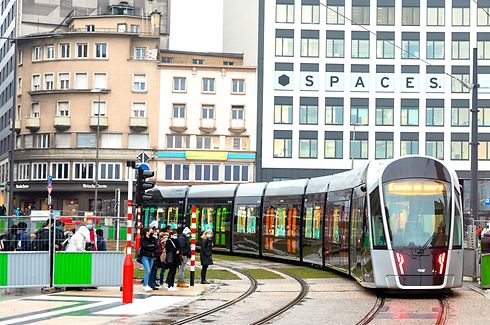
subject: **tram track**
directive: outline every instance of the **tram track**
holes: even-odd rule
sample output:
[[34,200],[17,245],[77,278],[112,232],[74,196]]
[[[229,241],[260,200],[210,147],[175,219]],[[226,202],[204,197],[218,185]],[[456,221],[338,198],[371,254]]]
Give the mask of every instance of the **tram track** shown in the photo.
[[368,324],[373,320],[380,310],[384,305],[386,299],[382,296],[378,295],[375,303],[372,309],[366,314],[362,320],[357,323],[357,325],[363,325]]
[[446,298],[438,298],[439,303],[441,308],[438,314],[437,320],[435,324],[438,325],[442,325],[447,324],[447,322],[449,319],[449,304]]

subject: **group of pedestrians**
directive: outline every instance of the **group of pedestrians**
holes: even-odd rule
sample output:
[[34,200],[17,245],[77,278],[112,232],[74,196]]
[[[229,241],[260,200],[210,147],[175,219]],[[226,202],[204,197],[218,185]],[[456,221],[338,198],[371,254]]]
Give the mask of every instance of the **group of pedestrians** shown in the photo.
[[[140,242],[140,248],[137,254],[137,259],[143,266],[145,270],[145,275],[143,281],[143,290],[146,291],[158,290],[159,286],[165,288],[169,291],[178,291],[177,287],[184,288],[188,287],[185,281],[185,271],[187,264],[191,257],[191,250],[189,240],[191,232],[188,226],[182,229],[176,230],[169,226],[161,230],[155,227],[143,228],[143,235]],[[201,284],[207,284],[206,275],[208,267],[213,264],[212,255],[212,231],[206,230],[201,237],[201,263],[202,267],[201,274]],[[178,269],[177,282],[175,286],[175,277]],[[168,269],[167,276],[165,279],[165,273]]]
[[0,237],[0,251],[49,251],[52,242],[55,251],[106,251],[106,246],[102,229],[94,229],[93,220],[89,218],[85,224],[79,227],[75,232],[71,229],[64,229],[64,224],[59,220],[55,220],[50,218],[43,224],[41,228],[29,232],[27,223],[22,221],[17,224],[12,225],[8,232]]

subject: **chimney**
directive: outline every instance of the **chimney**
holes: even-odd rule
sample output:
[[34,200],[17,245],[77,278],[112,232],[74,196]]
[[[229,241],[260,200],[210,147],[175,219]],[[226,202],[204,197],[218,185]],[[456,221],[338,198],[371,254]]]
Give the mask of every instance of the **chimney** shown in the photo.
[[150,14],[151,31],[152,35],[159,35],[160,33],[160,29],[161,13],[155,10]]

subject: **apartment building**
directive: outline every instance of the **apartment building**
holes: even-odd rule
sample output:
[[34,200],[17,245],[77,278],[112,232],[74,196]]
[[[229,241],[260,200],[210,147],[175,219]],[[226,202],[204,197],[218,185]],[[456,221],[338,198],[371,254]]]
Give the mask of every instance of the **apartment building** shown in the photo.
[[159,65],[160,81],[160,108],[157,161],[157,182],[166,184],[191,183],[195,184],[229,182],[234,183],[254,181],[255,166],[256,122],[256,80],[255,67],[243,66],[243,55],[227,53],[207,53],[176,51],[160,51],[161,61]]
[[[463,0],[401,0],[325,0],[278,0],[259,2],[258,124],[257,181],[267,181],[330,174],[361,165],[372,159],[388,159],[405,155],[420,154],[437,157],[456,169],[465,189],[465,212],[469,207],[469,173],[471,49],[478,48],[479,73],[479,163],[482,203],[490,188],[490,157],[489,153],[490,137],[490,1],[477,1]],[[488,213],[488,207],[481,206],[483,213]]]

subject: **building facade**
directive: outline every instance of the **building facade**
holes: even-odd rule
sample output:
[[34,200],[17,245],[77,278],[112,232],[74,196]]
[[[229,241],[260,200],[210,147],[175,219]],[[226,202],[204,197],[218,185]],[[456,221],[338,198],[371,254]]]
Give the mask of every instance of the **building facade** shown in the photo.
[[243,55],[170,51],[161,51],[160,76],[160,109],[158,143],[157,182],[168,184],[187,183],[249,182],[254,181],[255,166],[256,86],[255,67],[243,66]]
[[32,34],[18,39],[16,126],[17,130],[14,172],[16,205],[22,209],[47,209],[47,178],[50,174],[53,179],[53,210],[60,210],[62,215],[78,214],[83,211],[93,211],[96,178],[98,182],[98,212],[104,202],[115,198],[115,189],[120,189],[122,199],[126,197],[128,170],[125,161],[134,161],[141,151],[151,152],[157,147],[159,96],[158,53],[160,40],[158,28],[153,28],[160,15],[152,19],[123,15],[110,15],[77,17],[69,19],[67,29],[51,33]]
[[[443,160],[457,171],[468,194],[470,130],[471,49],[477,47],[479,64],[479,164],[482,199],[488,193],[490,173],[490,50],[490,1],[478,1],[479,5],[469,0],[401,0],[328,0],[320,3],[313,0],[278,0],[259,2],[258,125],[258,147],[257,180],[266,181],[331,174],[357,166],[373,159],[386,159],[413,154],[429,155]],[[469,209],[469,194],[465,195],[465,209]],[[483,214],[488,213],[488,208],[482,206]]]

